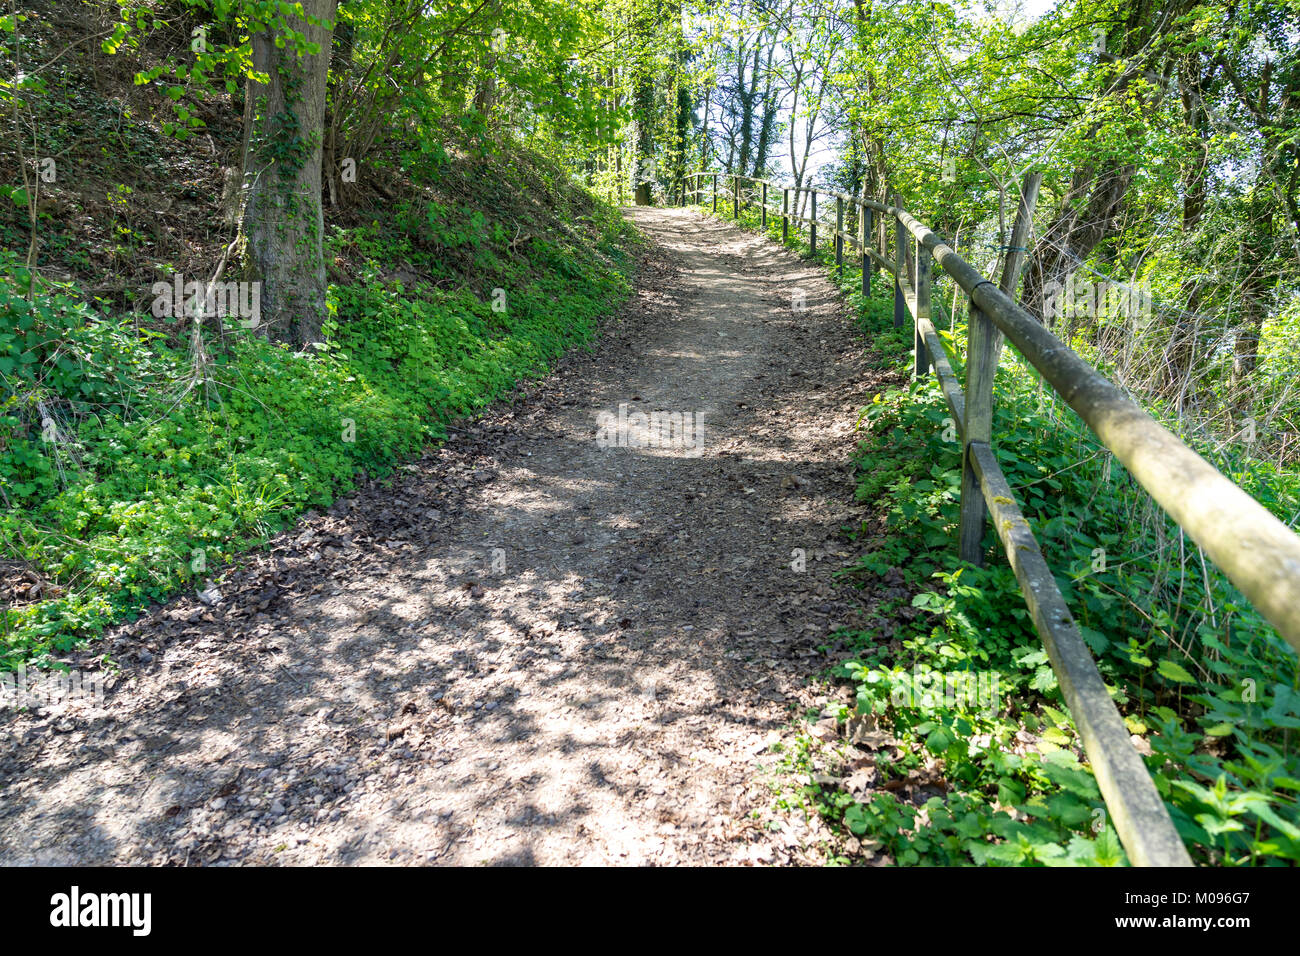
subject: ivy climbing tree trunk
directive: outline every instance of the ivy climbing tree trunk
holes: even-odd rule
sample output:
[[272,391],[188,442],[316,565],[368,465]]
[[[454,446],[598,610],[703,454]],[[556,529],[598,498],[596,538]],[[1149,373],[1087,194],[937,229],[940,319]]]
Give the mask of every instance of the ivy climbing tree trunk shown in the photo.
[[653,200],[652,187],[655,176],[654,159],[654,87],[652,79],[639,77],[633,93],[633,127],[632,140],[635,152],[632,170],[633,197],[636,205],[651,205]]
[[302,346],[319,341],[326,312],[326,280],[322,246],[323,224],[321,204],[323,128],[332,31],[338,0],[301,0],[305,18],[291,16],[252,26],[252,70],[267,81],[248,80],[244,122],[244,158],[243,263],[247,280],[260,282],[260,327],[267,334]]

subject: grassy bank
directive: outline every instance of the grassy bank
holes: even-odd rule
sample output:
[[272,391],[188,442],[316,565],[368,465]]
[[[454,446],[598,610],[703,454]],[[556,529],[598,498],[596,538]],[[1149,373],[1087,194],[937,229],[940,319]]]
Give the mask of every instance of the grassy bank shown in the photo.
[[206,329],[201,363],[179,322],[98,306],[79,283],[38,280],[34,302],[25,298],[30,276],[13,252],[0,255],[0,560],[8,600],[0,621],[0,668],[42,663],[180,588],[201,588],[226,562],[289,524],[303,511],[328,505],[364,475],[378,476],[442,435],[445,424],[481,408],[522,380],[543,374],[561,352],[589,341],[629,292],[634,236],[615,210],[585,197],[542,160],[458,165],[444,158],[435,165],[402,169],[412,185],[382,220],[332,229],[327,242],[332,274],[326,342],[305,354],[230,324]]

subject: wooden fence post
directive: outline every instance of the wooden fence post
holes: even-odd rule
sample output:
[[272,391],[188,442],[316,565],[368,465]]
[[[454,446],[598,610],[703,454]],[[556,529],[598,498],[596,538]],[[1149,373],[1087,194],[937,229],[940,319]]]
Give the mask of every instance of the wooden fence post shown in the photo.
[[[971,302],[969,310],[965,394],[966,398],[959,531],[959,558],[978,566],[983,564],[984,553],[981,546],[986,526],[987,508],[973,460],[972,446],[977,443],[991,445],[994,380],[1002,349],[1004,337],[987,316]],[[1029,173],[1023,181],[1020,200],[1000,283],[1001,290],[1014,299],[1025,257],[1025,247],[1042,177],[1042,173]]]
[[739,176],[733,173],[733,220],[738,220],[739,216]]
[[963,444],[963,461],[959,529],[959,558],[978,566],[983,564],[983,550],[981,546],[985,528],[987,510],[972,454],[972,446],[976,443],[987,445],[991,442],[992,388],[995,369],[994,358],[994,336],[1000,336],[990,319],[971,301],[968,314],[964,429],[960,437]]
[[929,366],[929,357],[921,327],[923,319],[930,319],[931,275],[931,252],[918,240],[914,240],[912,284],[915,300],[914,333],[914,375],[918,378],[926,376]]
[[[1000,281],[999,288],[1014,300],[1018,298],[1020,274],[1027,256],[1027,243],[1043,174],[1039,172],[1027,173],[1022,183],[1021,194]],[[1003,347],[1003,335],[994,327],[993,368],[997,367]]]
[[811,189],[810,194],[811,208],[810,221],[810,244],[812,257],[816,258],[817,228],[817,192]]
[[[894,327],[901,329],[904,325],[905,315],[907,311],[902,284],[907,273],[906,268],[906,230],[901,220],[895,215],[895,271],[894,298]],[[897,190],[891,190],[892,196],[891,205],[898,209],[899,198]]]
[[768,207],[768,183],[764,180],[761,184],[761,201],[762,205],[761,216],[761,228],[765,234],[767,229]]
[[837,283],[842,282],[843,276],[843,240],[842,236],[844,229],[844,207],[842,197],[836,196],[836,231],[834,247],[836,266],[836,273]]
[[717,211],[717,193],[718,177],[716,173],[712,175],[712,211],[715,215]]
[[874,244],[875,237],[873,227],[873,209],[862,205],[860,213],[861,231],[861,290],[864,298],[869,298],[871,294],[871,283],[874,264],[868,253],[868,236]]
[[788,243],[789,235],[789,222],[790,192],[789,188],[783,188],[782,231],[782,240],[783,244]]

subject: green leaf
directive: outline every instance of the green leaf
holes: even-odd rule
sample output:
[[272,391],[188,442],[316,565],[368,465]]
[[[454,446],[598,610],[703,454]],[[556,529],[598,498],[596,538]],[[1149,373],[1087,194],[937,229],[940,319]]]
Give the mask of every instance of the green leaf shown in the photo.
[[1157,670],[1159,674],[1167,679],[1180,683],[1195,683],[1196,679],[1184,668],[1180,665],[1170,660],[1161,660],[1157,667]]
[[953,745],[954,739],[946,729],[942,728],[938,728],[933,731],[927,736],[925,745],[932,753],[939,754],[944,752]]
[[846,826],[856,835],[861,835],[867,832],[870,820],[863,805],[856,803],[845,812],[844,821]]

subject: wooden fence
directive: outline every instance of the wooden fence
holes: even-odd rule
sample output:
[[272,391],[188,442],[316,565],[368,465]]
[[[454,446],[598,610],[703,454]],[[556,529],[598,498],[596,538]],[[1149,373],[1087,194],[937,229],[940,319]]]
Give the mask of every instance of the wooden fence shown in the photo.
[[[815,255],[819,237],[833,242],[836,265],[841,274],[847,249],[859,257],[863,293],[868,295],[877,269],[893,277],[895,326],[903,327],[910,312],[914,336],[914,376],[936,375],[962,440],[963,454],[958,552],[963,561],[982,563],[981,543],[990,516],[1049,657],[1118,834],[1133,864],[1141,866],[1188,866],[1191,860],[1110,696],[993,451],[992,423],[994,374],[1004,335],[1167,513],[1193,539],[1293,648],[1300,650],[1300,537],[1112,384],[1014,300],[1039,178],[1027,176],[1000,284],[984,278],[937,235],[901,206],[816,187],[797,189],[747,177],[703,171],[688,175],[680,200],[708,198],[717,212],[720,179],[728,187],[733,219],[749,204],[758,203],[764,230],[771,216],[781,217],[783,239],[804,226]],[[964,389],[959,382],[931,318],[932,263],[952,278],[969,300]],[[834,203],[834,220],[826,203],[819,219],[818,197]],[[845,231],[846,209],[858,227]],[[801,215],[801,193],[807,198],[808,215]]]

